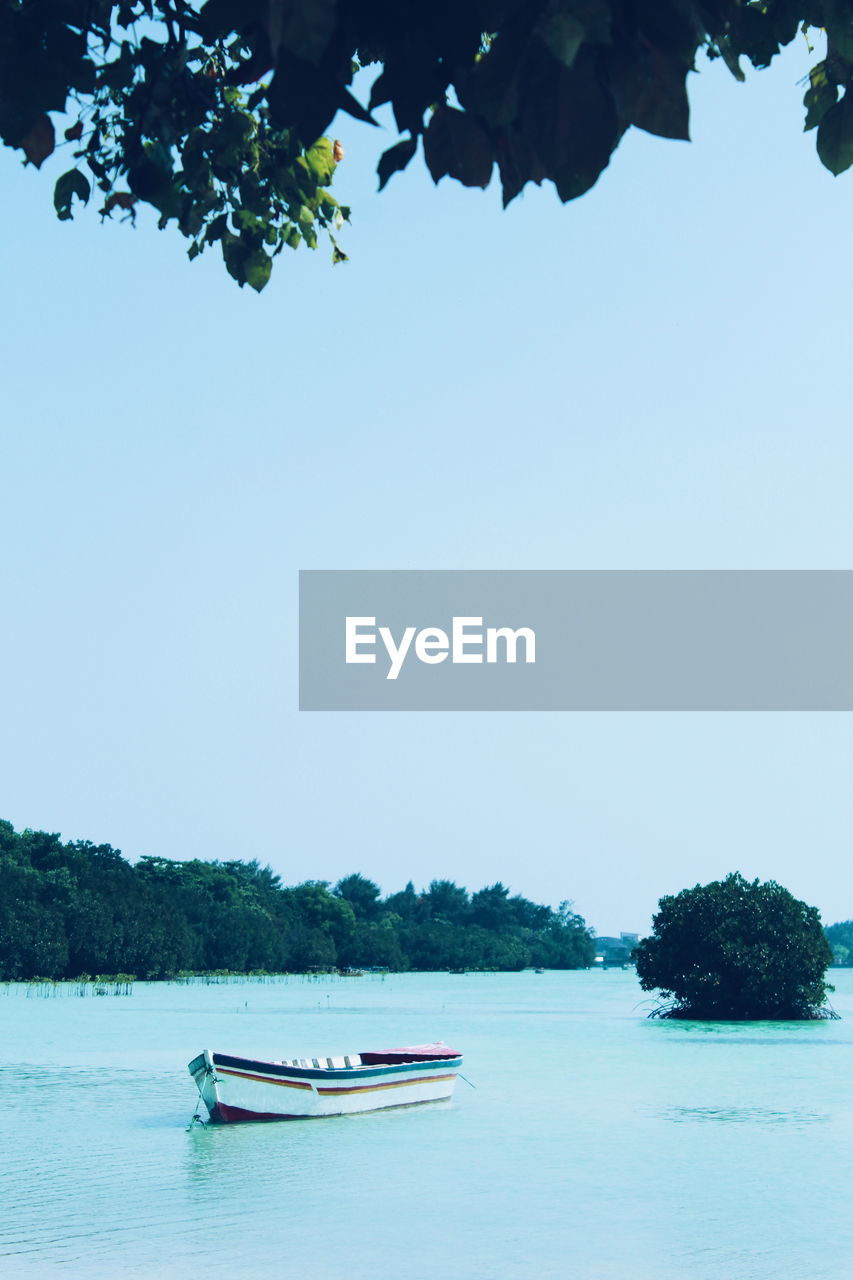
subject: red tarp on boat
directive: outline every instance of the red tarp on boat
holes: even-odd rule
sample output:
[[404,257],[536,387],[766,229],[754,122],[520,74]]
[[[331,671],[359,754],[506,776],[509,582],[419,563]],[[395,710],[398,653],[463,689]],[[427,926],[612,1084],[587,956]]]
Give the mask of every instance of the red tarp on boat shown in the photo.
[[441,1041],[436,1043],[397,1048],[381,1052],[364,1052],[360,1054],[362,1065],[391,1064],[397,1064],[411,1062],[424,1062],[456,1058],[460,1056],[457,1052]]

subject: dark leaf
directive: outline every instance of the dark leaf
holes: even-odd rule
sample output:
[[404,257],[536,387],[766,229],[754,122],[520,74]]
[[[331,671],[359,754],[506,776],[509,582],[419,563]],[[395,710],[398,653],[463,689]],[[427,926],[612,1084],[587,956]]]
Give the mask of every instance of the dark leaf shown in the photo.
[[280,58],[278,68],[271,82],[268,98],[273,122],[283,129],[292,129],[304,145],[309,147],[326,132],[339,109],[343,109],[360,120],[375,125],[375,121],[362,105],[324,68],[316,68],[285,53]]
[[849,89],[842,99],[826,112],[818,129],[817,140],[817,149],[819,157],[825,167],[836,176],[843,172],[853,164],[853,94]]
[[484,128],[470,113],[442,105],[436,109],[424,134],[424,154],[431,175],[436,183],[445,175],[455,178],[467,186],[486,187],[490,181],[494,160],[492,144]]
[[112,192],[108,197],[103,208],[102,212],[106,214],[110,214],[114,208],[119,208],[127,212],[134,210],[137,198],[129,192]]
[[609,44],[612,38],[612,27],[613,11],[616,6],[609,0],[551,0],[550,10],[562,11],[571,16],[583,26],[585,33],[585,42],[595,44]]
[[338,104],[340,108],[357,119],[372,125],[376,125],[377,123],[370,113],[346,88],[341,88],[340,97]]
[[497,139],[496,152],[501,181],[503,204],[504,208],[520,193],[528,181],[541,182],[544,176],[544,169],[537,173],[536,168],[537,162],[525,140],[516,129],[508,129]]
[[198,30],[206,42],[227,38],[236,29],[241,19],[244,24],[262,24],[267,18],[267,5],[261,0],[242,0],[238,6],[233,0],[207,0],[202,6],[198,18]]
[[763,68],[769,65],[773,57],[779,52],[780,42],[774,19],[773,6],[760,7],[747,4],[740,6],[735,22],[735,39],[738,49],[746,55],[756,68]]
[[561,200],[573,199],[590,188],[607,165],[621,134],[613,97],[601,73],[602,55],[600,51],[584,47],[570,71],[551,60],[550,67],[541,66],[539,75],[525,96],[521,122],[523,135],[532,154],[542,165],[545,175],[555,181]]
[[734,45],[730,38],[726,36],[718,39],[716,46],[731,74],[741,83],[745,82],[745,74],[740,65],[741,52]]
[[60,220],[69,220],[72,216],[72,205],[74,195],[86,205],[91,193],[91,186],[86,177],[78,169],[72,169],[61,176],[57,181],[54,188],[54,205]]
[[517,119],[519,107],[519,82],[527,46],[508,32],[498,35],[487,52],[475,65],[458,89],[461,104],[466,110],[470,109],[491,126],[505,127],[510,125]]
[[632,124],[654,135],[677,140],[689,140],[689,104],[685,80],[691,67],[678,55],[669,56],[644,41],[634,46],[613,51],[609,62],[612,82],[623,128]]
[[272,53],[266,48],[253,51],[249,58],[235,66],[228,69],[224,77],[224,82],[230,86],[239,85],[254,84],[265,76],[274,67],[274,59]]
[[227,234],[227,216],[224,214],[218,214],[208,225],[205,234],[205,243],[212,243],[221,238]]
[[382,71],[378,76],[372,85],[368,105],[371,111],[377,107],[391,101],[391,88],[389,78],[386,72]]
[[337,16],[337,0],[269,0],[267,16],[264,24],[272,50],[276,52],[281,48],[310,63],[317,64],[325,52],[335,31]]
[[83,126],[82,121],[78,121],[77,123],[64,131],[65,138],[69,141],[75,141],[81,138],[83,131]]
[[442,68],[435,51],[427,41],[419,37],[416,28],[395,40],[386,58],[383,72],[374,83],[371,91],[370,109],[390,101],[399,133],[417,134],[421,131],[425,113],[436,103],[444,100],[448,79],[447,67]]
[[698,47],[705,42],[706,23],[697,0],[636,0],[638,12],[638,25],[640,37],[669,57],[692,66]]
[[20,147],[24,151],[27,161],[37,168],[51,155],[55,148],[55,130],[52,122],[46,113],[41,113],[35,120],[20,142]]
[[417,141],[416,137],[403,140],[384,152],[380,158],[377,170],[379,178],[379,190],[383,189],[393,174],[406,168],[416,151]]
[[579,50],[585,39],[585,27],[574,14],[568,12],[559,4],[552,2],[548,7],[534,29],[534,34],[539,37],[554,57],[566,67],[571,67]]
[[[832,7],[831,15],[827,15],[826,28],[828,44],[831,49],[849,62],[853,62],[853,15],[849,11],[850,6],[843,4],[836,0]],[[846,14],[843,9],[849,10]]]

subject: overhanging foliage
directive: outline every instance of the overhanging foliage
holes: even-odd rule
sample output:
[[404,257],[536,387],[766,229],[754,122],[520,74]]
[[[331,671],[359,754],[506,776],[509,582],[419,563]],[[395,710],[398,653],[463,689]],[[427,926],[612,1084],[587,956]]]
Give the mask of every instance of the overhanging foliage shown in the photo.
[[[190,257],[218,242],[231,276],[260,290],[269,278],[273,259],[285,246],[316,245],[321,232],[330,236],[335,262],[345,258],[333,234],[350,216],[328,191],[342,149],[324,136],[340,110],[371,124],[374,110],[389,103],[402,138],[383,153],[378,168],[380,189],[413,159],[420,145],[434,181],[450,176],[467,186],[486,187],[497,169],[506,205],[530,182],[551,181],[564,202],[580,196],[597,181],[625,132],[633,126],[665,138],[688,139],[687,77],[700,50],[724,60],[737,79],[743,79],[742,58],[761,69],[798,34],[825,31],[805,95],[806,129],[816,129],[818,157],[836,175],[853,164],[853,0],[440,0],[415,6],[395,0],[127,0],[0,0],[0,137],[38,167],[57,147],[56,117],[68,113],[64,136],[74,164],[55,183],[55,205],[63,220],[97,191],[102,216],[133,216],[139,202],[153,205],[163,226],[173,223],[190,241]],[[359,102],[349,87],[361,67],[376,68],[367,104]]]

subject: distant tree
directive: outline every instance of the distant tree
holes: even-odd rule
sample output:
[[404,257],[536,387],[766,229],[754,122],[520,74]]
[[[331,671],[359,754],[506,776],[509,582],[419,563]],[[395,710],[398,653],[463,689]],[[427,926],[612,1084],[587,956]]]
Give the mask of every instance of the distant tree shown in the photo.
[[564,900],[556,912],[552,913],[548,925],[539,936],[539,951],[536,957],[536,963],[548,967],[569,969],[590,967],[595,957],[595,945],[592,934],[582,916],[574,910],[574,904],[569,900]]
[[[37,166],[63,146],[70,166],[54,184],[54,203],[61,220],[96,195],[101,216],[133,217],[140,204],[154,207],[161,227],[172,225],[188,240],[190,258],[218,244],[228,272],[242,285],[263,289],[278,253],[329,235],[335,261],[345,256],[332,237],[350,215],[329,192],[342,149],[325,135],[340,111],[376,125],[375,111],[389,104],[400,136],[378,161],[379,188],[421,153],[435,183],[447,176],[470,187],[487,187],[496,169],[506,205],[529,183],[552,182],[561,201],[571,201],[592,188],[631,127],[666,139],[689,139],[688,79],[700,51],[723,60],[737,79],[744,80],[741,58],[762,69],[800,33],[823,27],[828,35],[807,79],[805,128],[816,129],[818,157],[836,175],[853,164],[853,3],[848,0],[457,0],[453,3],[411,4],[348,0],[8,0],[0,6],[0,139]],[[373,78],[366,105],[349,88],[362,68]]]
[[356,920],[351,904],[330,892],[327,881],[308,881],[297,886],[283,889],[283,896],[299,923],[324,935],[332,944],[331,951],[325,948],[325,954],[331,956],[332,960],[343,950],[355,930]]
[[832,949],[835,966],[850,966],[853,953],[853,920],[836,923],[825,928],[825,934]]
[[380,900],[381,892],[379,886],[357,872],[341,879],[335,886],[333,894],[349,903],[358,921],[373,921],[378,918],[380,911]]
[[500,882],[485,887],[472,895],[471,902],[471,921],[487,929],[498,930],[506,928],[514,922],[515,913],[509,898],[509,889]]
[[404,889],[387,897],[382,904],[384,912],[397,916],[399,921],[412,921],[421,914],[421,902],[412,881],[408,881]]
[[378,968],[400,971],[407,969],[408,965],[400,944],[398,929],[399,918],[389,915],[379,923],[359,920],[351,937],[347,941],[339,957],[339,964],[360,968]]
[[536,904],[520,895],[514,895],[509,901],[513,919],[518,926],[535,931],[543,929],[547,927],[553,915],[552,909],[546,905]]
[[427,915],[434,920],[440,920],[455,924],[465,923],[469,916],[469,896],[466,889],[449,880],[432,880],[423,898]]
[[825,1003],[828,989],[823,975],[832,958],[817,909],[798,900],[777,882],[746,881],[738,872],[723,879],[662,898],[653,921],[653,935],[642,940],[635,951],[638,977],[644,990],[657,990],[671,1004],[660,1011],[662,1016],[708,1020],[736,1020],[751,1019],[796,1020],[826,1016]]

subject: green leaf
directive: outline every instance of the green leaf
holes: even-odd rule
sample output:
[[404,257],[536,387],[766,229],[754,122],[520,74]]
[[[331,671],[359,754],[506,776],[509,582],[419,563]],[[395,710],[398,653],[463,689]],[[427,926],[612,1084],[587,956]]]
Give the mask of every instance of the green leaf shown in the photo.
[[86,177],[78,169],[72,169],[61,176],[57,181],[54,188],[54,204],[60,220],[69,220],[72,216],[72,205],[74,196],[80,199],[83,204],[87,203],[91,193],[91,186]]
[[245,282],[249,284],[256,292],[261,292],[269,280],[272,269],[272,260],[263,249],[259,248],[252,252],[246,259],[244,269]]
[[226,268],[231,276],[241,287],[246,283],[245,266],[247,254],[245,246],[238,236],[226,232],[221,238],[221,248]]
[[417,145],[417,138],[409,138],[401,141],[384,152],[380,158],[377,169],[380,191],[384,188],[394,173],[405,169],[415,153]]
[[265,230],[263,221],[249,210],[245,209],[238,209],[233,214],[232,219],[234,226],[239,230],[246,230],[260,232]]
[[824,116],[818,129],[817,140],[817,151],[820,159],[824,166],[837,176],[853,164],[853,94],[848,90],[842,99],[829,109]]
[[824,63],[820,63],[810,72],[810,86],[804,96],[804,104],[806,108],[806,118],[804,126],[804,132],[810,130],[818,126],[826,113],[838,100],[838,86],[829,82]]
[[333,153],[333,142],[327,137],[320,137],[305,153],[304,159],[319,185],[324,186],[331,183],[336,166]]

